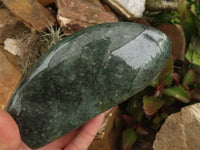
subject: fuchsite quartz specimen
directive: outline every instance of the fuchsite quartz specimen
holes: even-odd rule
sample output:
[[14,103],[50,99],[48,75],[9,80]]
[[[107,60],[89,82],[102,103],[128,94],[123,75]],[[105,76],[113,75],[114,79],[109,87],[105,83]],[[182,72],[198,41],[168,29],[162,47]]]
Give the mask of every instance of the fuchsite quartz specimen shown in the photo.
[[26,144],[32,148],[39,148],[51,142],[72,130],[76,129],[94,117],[114,106],[127,99],[146,87],[152,80],[156,78],[163,68],[169,57],[171,50],[171,46],[170,42],[165,34],[153,28],[133,23],[121,22],[115,23],[108,23],[92,26],[75,33],[59,42],[38,61],[24,77],[14,93],[8,105],[7,110],[15,120],[19,127],[22,139]]

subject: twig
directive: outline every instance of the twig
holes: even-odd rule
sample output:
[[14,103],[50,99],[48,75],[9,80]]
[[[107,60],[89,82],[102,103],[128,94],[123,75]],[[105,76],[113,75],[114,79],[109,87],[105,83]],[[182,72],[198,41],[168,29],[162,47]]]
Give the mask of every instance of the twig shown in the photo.
[[169,1],[165,0],[146,0],[146,9],[152,11],[168,10],[177,10],[178,8],[178,0],[167,0]]

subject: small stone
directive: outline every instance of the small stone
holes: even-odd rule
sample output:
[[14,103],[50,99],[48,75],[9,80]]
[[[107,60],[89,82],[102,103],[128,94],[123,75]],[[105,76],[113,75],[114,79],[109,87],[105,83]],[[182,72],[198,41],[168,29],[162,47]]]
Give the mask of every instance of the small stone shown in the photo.
[[158,29],[165,33],[166,33],[166,34],[169,38],[171,42],[172,46],[172,56],[175,60],[176,59],[184,61],[185,55],[185,37],[183,29],[180,25],[178,25],[163,24],[159,26]]
[[38,0],[42,5],[46,6],[55,2],[55,0]]
[[45,29],[50,25],[52,25],[53,26],[55,22],[55,19],[49,11],[45,8],[36,0],[1,0],[11,12],[23,20],[23,21],[34,29],[38,31],[41,31]]
[[13,66],[8,60],[0,48],[0,111],[1,111],[6,107],[8,102],[14,91],[17,85],[20,80],[22,75],[20,71]]
[[5,40],[4,43],[4,49],[8,51],[9,52],[14,55],[21,56],[23,55],[22,49],[20,47],[20,43],[23,41],[19,39],[11,39],[9,38]]
[[108,22],[116,22],[119,20],[118,19],[113,12],[109,10],[104,8],[103,5],[98,1],[100,0],[59,0],[57,1],[58,9],[58,13],[57,18],[63,30],[66,34],[71,34],[89,26],[91,26],[97,24]]
[[165,34],[155,29],[141,25],[127,22],[118,22],[114,23],[108,23],[92,26],[75,33],[62,40],[36,63],[23,79],[13,95],[6,110],[13,116],[19,127],[22,139],[26,144],[32,148],[38,148],[47,144],[67,133],[79,127],[99,114],[109,109],[132,96],[150,84],[158,75],[165,65],[170,56],[171,48],[170,42]]
[[1,44],[8,38],[10,38],[15,37],[15,36],[28,30],[26,26],[16,17],[12,15],[8,9],[0,9],[0,44]]
[[200,135],[200,103],[198,103],[182,108],[180,112],[168,116],[165,122],[162,126],[159,132],[157,133],[155,141],[153,146],[154,150],[196,150],[200,149],[200,144],[198,136]]
[[120,14],[126,18],[130,20],[134,18],[141,18],[143,15],[143,13],[145,9],[145,4],[146,0],[103,0],[108,4],[115,10]]
[[[31,64],[35,62],[38,58],[38,55],[40,55],[42,50],[40,45],[41,45],[40,41],[39,41],[40,39],[38,34],[34,32],[28,32],[21,35],[19,35],[23,37],[18,37],[18,39],[11,39],[9,38],[5,40],[4,45],[4,49],[11,55],[18,56],[17,58],[21,59],[20,60],[18,64],[19,65],[23,68],[23,72],[26,71],[27,67]],[[5,54],[6,56],[6,53]],[[12,62],[12,59],[11,60]]]

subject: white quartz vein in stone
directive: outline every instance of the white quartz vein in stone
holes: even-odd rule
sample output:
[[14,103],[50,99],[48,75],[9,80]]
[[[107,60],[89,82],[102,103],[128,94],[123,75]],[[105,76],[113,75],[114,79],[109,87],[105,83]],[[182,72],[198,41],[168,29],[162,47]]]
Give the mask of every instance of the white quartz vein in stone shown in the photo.
[[[126,44],[121,48],[112,52],[112,55],[116,56],[124,60],[130,67],[134,69],[138,69],[146,64],[147,64],[152,61],[152,58],[155,58],[160,52],[161,54],[160,46],[155,42],[149,42],[151,41],[147,38],[145,38],[145,34],[153,38],[151,39],[157,38],[154,40],[158,40],[163,38],[163,36],[161,35],[154,35],[152,36],[151,32],[148,31],[150,30],[145,30],[144,32],[133,40]],[[133,47],[134,44],[134,49]],[[143,56],[140,55],[142,54]]]

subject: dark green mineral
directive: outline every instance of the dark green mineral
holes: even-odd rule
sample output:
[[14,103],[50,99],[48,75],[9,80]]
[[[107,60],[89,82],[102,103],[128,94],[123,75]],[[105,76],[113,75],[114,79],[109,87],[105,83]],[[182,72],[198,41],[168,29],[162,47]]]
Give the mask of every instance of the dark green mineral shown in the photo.
[[132,23],[119,22],[117,23],[109,23],[93,26],[80,31],[64,39],[60,42],[36,63],[22,80],[12,97],[8,106],[7,110],[16,121],[19,127],[22,139],[26,144],[32,148],[38,148],[47,144],[60,137],[70,131],[80,126],[97,115],[116,105],[132,96],[139,91],[146,87],[152,80],[156,78],[164,66],[169,57],[171,48],[170,43],[166,35],[156,29]]

